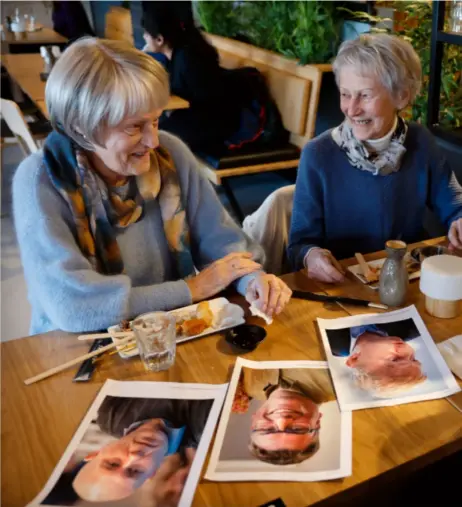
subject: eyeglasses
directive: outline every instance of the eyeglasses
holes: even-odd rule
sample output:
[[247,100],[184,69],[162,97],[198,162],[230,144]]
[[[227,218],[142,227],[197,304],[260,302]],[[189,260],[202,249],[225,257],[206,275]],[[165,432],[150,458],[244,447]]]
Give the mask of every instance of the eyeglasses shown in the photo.
[[256,429],[252,430],[252,433],[257,433],[261,435],[280,434],[284,433],[289,434],[294,434],[299,435],[310,434],[314,435],[314,434],[318,433],[319,429],[305,428],[288,428],[282,431],[275,429],[270,429],[264,430]]

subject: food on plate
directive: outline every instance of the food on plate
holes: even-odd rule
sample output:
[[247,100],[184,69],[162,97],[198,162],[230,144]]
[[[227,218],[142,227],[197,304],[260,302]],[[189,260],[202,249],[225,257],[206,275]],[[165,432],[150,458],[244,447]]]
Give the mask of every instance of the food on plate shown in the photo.
[[207,327],[211,327],[213,320],[213,314],[211,310],[210,311],[210,306],[208,301],[204,301],[200,303],[199,302],[196,313],[198,319],[202,319],[207,323]]
[[182,336],[194,336],[202,333],[209,327],[204,319],[193,318],[185,321],[180,326]]
[[[363,273],[359,273],[359,276],[366,280],[367,283],[370,283],[379,281],[382,266],[373,266],[369,264],[369,274],[367,278],[365,277]],[[414,259],[409,256],[405,257],[405,264],[409,275],[419,271],[420,267],[419,263],[417,263]]]
[[203,333],[208,328],[212,326],[213,318],[213,313],[210,309],[209,301],[205,301],[198,304],[196,310],[193,314],[184,315],[180,314],[177,316],[176,329],[177,336],[183,336],[188,337],[197,335]]
[[126,319],[124,320],[122,320],[119,325],[120,329],[120,331],[130,331],[131,329],[130,321]]

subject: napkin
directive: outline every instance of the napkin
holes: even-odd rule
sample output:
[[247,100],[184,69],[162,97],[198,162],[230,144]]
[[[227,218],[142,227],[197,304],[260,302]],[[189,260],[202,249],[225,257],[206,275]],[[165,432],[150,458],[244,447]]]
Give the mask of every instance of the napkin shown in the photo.
[[268,325],[272,324],[273,320],[273,318],[267,315],[259,309],[257,307],[253,301],[250,306],[250,310],[252,315],[255,316],[262,318]]
[[455,336],[436,345],[452,372],[462,380],[462,335]]

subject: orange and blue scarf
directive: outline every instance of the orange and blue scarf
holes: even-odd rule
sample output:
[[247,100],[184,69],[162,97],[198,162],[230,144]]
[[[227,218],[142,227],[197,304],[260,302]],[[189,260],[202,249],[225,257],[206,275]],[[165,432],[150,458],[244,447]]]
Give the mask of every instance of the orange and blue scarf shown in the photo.
[[189,229],[177,173],[172,157],[165,148],[159,147],[151,154],[151,170],[143,175],[129,178],[129,183],[122,188],[108,186],[91,167],[85,154],[77,148],[68,137],[55,131],[47,138],[44,148],[44,162],[51,181],[70,209],[76,230],[76,240],[80,250],[96,271],[108,275],[124,273],[124,266],[117,240],[117,230],[127,227],[142,218],[146,201],[158,199],[165,233],[170,251],[174,258],[179,278],[185,278],[194,273],[193,259],[191,254]]

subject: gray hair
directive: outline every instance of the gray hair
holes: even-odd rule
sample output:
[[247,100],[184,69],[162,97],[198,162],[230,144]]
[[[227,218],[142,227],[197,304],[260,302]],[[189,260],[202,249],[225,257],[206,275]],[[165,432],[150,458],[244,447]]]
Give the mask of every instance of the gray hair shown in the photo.
[[408,104],[400,106],[403,108],[414,100],[420,91],[422,78],[422,72],[420,59],[411,44],[404,39],[397,36],[386,34],[364,34],[356,39],[343,42],[333,63],[333,70],[338,85],[340,71],[345,66],[352,66],[359,70],[363,76],[371,75],[376,76],[395,100],[400,98],[404,92],[409,94]]
[[83,37],[67,48],[54,66],[47,81],[46,90],[46,102],[51,124],[53,128],[67,135],[84,149],[92,150],[95,144],[101,145],[103,129],[117,126],[126,118],[164,108],[168,102],[169,94],[168,75],[161,65],[150,56],[121,41],[99,39],[92,37]]
[[351,376],[354,384],[361,389],[366,391],[374,398],[392,398],[402,393],[410,390],[425,381],[427,377],[423,374],[417,378],[413,378],[397,379],[393,381],[388,380],[388,382],[381,378],[378,378],[370,374],[359,368],[351,368]]

